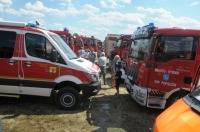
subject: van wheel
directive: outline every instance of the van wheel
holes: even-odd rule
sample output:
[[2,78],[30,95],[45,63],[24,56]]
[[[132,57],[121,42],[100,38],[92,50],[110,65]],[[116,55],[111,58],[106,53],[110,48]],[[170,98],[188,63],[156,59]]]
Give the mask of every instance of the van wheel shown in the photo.
[[57,106],[61,109],[68,110],[72,110],[76,108],[78,106],[79,106],[81,100],[79,95],[78,91],[74,89],[71,87],[65,87],[61,89],[60,89],[56,95],[56,102]]
[[179,95],[178,92],[176,92],[172,94],[167,100],[165,108],[167,108],[173,104],[179,99]]

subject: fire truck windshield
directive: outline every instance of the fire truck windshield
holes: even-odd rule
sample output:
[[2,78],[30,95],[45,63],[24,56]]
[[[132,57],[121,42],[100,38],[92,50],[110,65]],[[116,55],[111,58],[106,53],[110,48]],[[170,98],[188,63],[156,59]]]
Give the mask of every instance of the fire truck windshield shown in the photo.
[[71,49],[64,41],[62,38],[57,35],[50,35],[54,41],[56,41],[58,45],[63,51],[67,56],[69,59],[74,59],[79,58],[77,56]]
[[121,45],[122,40],[120,40],[122,39],[118,40],[115,46],[116,47],[120,47]]
[[143,60],[147,58],[149,53],[150,53],[150,48],[152,43],[152,39],[151,38],[149,39],[138,39],[133,41],[131,47],[131,55],[129,56],[136,58],[140,60]]

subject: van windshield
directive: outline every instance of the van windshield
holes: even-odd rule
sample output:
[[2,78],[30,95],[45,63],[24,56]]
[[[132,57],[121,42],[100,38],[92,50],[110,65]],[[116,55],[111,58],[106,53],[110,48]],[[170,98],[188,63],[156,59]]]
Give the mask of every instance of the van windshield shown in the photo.
[[71,49],[63,40],[62,38],[57,35],[50,35],[54,41],[56,41],[58,45],[63,51],[67,56],[69,59],[77,59],[78,57],[77,56]]
[[184,97],[183,98],[184,102],[195,112],[199,114],[200,114],[200,86],[199,86],[190,93]]

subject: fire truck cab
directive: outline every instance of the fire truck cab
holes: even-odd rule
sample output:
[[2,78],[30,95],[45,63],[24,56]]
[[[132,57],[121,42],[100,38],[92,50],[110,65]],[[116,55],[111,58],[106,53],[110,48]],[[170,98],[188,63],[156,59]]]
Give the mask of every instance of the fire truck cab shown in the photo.
[[74,42],[74,52],[78,55],[79,55],[79,51],[81,48],[85,49],[84,46],[83,40],[78,36],[74,36],[73,38]]
[[84,45],[84,49],[89,49],[89,51],[92,47],[96,53],[98,50],[97,38],[96,40],[94,37],[95,36],[88,37],[84,36],[80,36],[80,37],[83,41]]
[[117,42],[115,46],[114,47],[115,53],[116,51],[118,55],[125,60],[128,58],[129,52],[129,48],[131,44],[132,43],[131,38],[132,35],[123,35],[125,34],[122,35],[117,38]]
[[134,32],[133,37],[132,51],[130,55],[133,58],[129,65],[129,75],[126,81],[126,86],[132,97],[136,102],[143,106],[154,108],[162,109],[169,106],[175,102],[179,97],[179,92],[178,92],[180,88],[184,89],[190,92],[196,69],[197,69],[200,62],[199,58],[200,52],[199,53],[200,41],[200,30],[191,29],[173,28],[157,28],[152,23],[139,29]]
[[78,58],[77,56],[63,40],[63,39],[56,34],[47,30],[41,28],[34,24],[29,24],[21,22],[16,22],[0,21],[0,65],[1,63],[0,72],[0,95],[3,96],[13,97],[13,96],[17,97],[21,95],[28,95],[50,97],[55,101],[59,108],[67,110],[76,108],[80,104],[81,98],[80,94],[87,97],[92,96],[97,94],[101,86],[99,74],[100,70],[98,66],[82,58]]
[[57,30],[50,30],[50,31],[55,33],[59,35],[66,43],[66,45],[67,43],[74,52],[74,41],[72,36],[69,31],[64,28],[64,30],[63,31]]

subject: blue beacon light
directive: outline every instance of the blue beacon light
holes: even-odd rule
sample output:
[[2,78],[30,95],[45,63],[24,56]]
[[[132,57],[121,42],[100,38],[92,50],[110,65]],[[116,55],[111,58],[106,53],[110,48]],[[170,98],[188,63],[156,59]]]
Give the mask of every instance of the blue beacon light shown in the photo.
[[70,31],[66,28],[64,28],[64,31]]
[[154,23],[149,23],[149,26],[154,27]]
[[32,23],[28,23],[28,27],[38,27],[36,24]]

